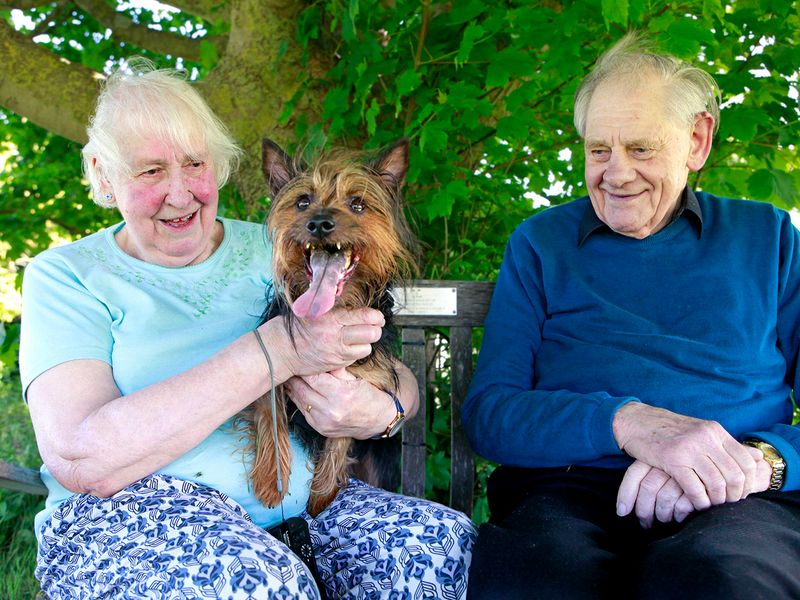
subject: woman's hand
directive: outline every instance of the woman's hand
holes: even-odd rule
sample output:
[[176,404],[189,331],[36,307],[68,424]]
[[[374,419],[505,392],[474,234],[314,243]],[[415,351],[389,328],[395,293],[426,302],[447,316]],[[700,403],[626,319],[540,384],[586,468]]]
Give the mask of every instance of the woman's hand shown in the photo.
[[[293,378],[285,382],[297,407],[302,410],[308,423],[324,437],[352,437],[358,439],[367,439],[383,433],[397,413],[393,400],[387,393],[364,380],[355,377],[343,368],[327,373]],[[415,377],[401,362],[395,362],[400,381],[400,388],[397,394],[407,416],[414,416],[418,407],[418,391]]]
[[284,317],[276,317],[260,327],[276,371],[275,383],[280,383],[292,376],[305,376],[334,371],[348,366],[371,353],[373,344],[380,339],[385,321],[383,314],[375,309],[364,308],[352,310],[335,309],[314,321],[299,319],[292,321],[292,336],[288,332]]

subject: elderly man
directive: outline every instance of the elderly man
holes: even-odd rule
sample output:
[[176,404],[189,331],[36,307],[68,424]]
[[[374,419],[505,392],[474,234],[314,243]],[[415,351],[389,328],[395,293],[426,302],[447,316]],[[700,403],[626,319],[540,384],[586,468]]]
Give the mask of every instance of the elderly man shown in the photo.
[[575,94],[575,124],[585,144],[585,174],[588,196],[535,214],[514,232],[508,245],[489,313],[479,363],[461,418],[476,452],[500,464],[488,482],[492,519],[480,532],[470,577],[470,598],[800,598],[800,430],[792,425],[792,392],[800,382],[800,239],[787,214],[767,204],[718,197],[687,188],[688,173],[704,167],[719,118],[717,85],[707,73],[673,58],[648,52],[638,37],[629,35],[603,56]]

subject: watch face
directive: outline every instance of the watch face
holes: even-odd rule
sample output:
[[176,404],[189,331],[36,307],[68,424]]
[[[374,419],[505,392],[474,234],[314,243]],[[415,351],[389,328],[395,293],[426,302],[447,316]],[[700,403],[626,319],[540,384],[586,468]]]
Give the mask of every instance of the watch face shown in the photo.
[[762,451],[765,461],[771,466],[772,471],[769,490],[780,490],[783,484],[785,466],[785,462],[783,458],[777,450],[772,445],[762,441],[747,441],[747,445],[755,447]]

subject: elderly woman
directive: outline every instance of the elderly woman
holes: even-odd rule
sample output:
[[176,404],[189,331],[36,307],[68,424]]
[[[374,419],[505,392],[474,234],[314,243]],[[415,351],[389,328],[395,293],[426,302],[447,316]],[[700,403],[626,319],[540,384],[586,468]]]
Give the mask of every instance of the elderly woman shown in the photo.
[[[463,597],[475,532],[469,518],[440,505],[379,490],[354,479],[316,519],[304,512],[311,475],[307,452],[295,442],[289,492],[281,508],[261,506],[248,486],[247,440],[235,423],[235,416],[274,385],[304,377],[306,384],[293,386],[303,404],[315,408],[313,426],[327,435],[369,438],[384,431],[397,412],[384,392],[363,381],[317,376],[349,365],[368,354],[381,335],[384,317],[376,310],[335,311],[295,331],[293,344],[281,317],[259,325],[269,279],[270,251],[262,226],[218,217],[218,192],[237,162],[239,149],[196,91],[176,73],[145,66],[111,76],[99,99],[82,157],[96,203],[119,209],[123,222],[73,243],[41,253],[26,267],[23,290],[23,328],[20,359],[23,384],[43,461],[42,476],[51,493],[35,524],[39,547],[37,575],[48,598],[128,597],[185,598],[318,598],[321,592],[301,559],[265,530],[297,514],[309,524],[319,574],[328,597]],[[418,400],[413,374],[400,364],[400,398],[407,414],[416,411]],[[270,368],[252,330],[257,329],[273,360]]]

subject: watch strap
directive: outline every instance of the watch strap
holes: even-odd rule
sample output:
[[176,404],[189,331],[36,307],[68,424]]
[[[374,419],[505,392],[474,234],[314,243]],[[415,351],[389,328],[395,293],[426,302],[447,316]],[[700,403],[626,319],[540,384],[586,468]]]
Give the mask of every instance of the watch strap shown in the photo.
[[391,437],[399,431],[405,419],[405,411],[397,396],[392,392],[388,390],[383,390],[389,395],[393,402],[397,411],[395,416],[382,433],[372,438],[375,439],[379,439]]
[[762,451],[765,461],[769,463],[772,469],[772,472],[768,489],[770,491],[776,491],[781,489],[783,485],[785,476],[786,464],[782,456],[774,446],[764,441],[756,439],[749,439],[742,442],[746,445],[757,448]]

